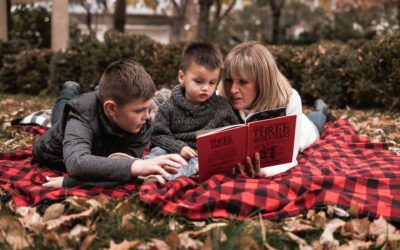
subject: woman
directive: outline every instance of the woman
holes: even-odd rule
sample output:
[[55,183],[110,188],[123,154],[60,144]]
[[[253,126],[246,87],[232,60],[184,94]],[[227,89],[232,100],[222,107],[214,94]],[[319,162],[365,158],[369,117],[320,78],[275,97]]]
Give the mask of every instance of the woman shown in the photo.
[[316,101],[316,110],[307,116],[302,113],[302,106],[301,99],[297,91],[291,87],[289,82],[278,69],[275,61],[268,49],[256,41],[252,41],[242,43],[233,48],[228,54],[225,60],[222,85],[220,87],[220,93],[228,99],[242,121],[256,112],[281,107],[286,107],[286,115],[297,115],[296,126],[296,132],[293,158],[291,163],[274,166],[265,168],[261,168],[259,154],[256,154],[254,164],[248,156],[246,160],[246,167],[238,163],[238,169],[241,174],[253,177],[262,177],[271,176],[285,171],[298,164],[296,158],[298,153],[319,139],[321,130],[328,118],[333,121],[333,117],[330,113],[328,106],[320,99]]

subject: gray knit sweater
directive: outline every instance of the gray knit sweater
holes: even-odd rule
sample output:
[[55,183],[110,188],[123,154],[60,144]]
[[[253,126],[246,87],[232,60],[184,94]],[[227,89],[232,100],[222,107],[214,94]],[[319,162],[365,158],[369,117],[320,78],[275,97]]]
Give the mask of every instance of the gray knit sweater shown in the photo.
[[189,146],[194,149],[197,149],[196,142],[196,131],[215,128],[239,123],[239,119],[226,99],[215,94],[209,99],[196,108],[189,102],[185,98],[185,86],[182,84],[177,84],[172,90],[171,96],[168,100],[161,104],[155,117],[154,128],[151,139],[152,147],[158,146],[170,153],[179,153],[184,146]]

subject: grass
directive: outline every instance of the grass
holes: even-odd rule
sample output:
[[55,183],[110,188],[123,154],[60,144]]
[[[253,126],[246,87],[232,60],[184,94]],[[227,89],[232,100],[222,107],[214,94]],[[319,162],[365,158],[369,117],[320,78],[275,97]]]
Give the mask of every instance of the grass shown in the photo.
[[[159,213],[158,209],[150,208],[143,205],[137,195],[123,199],[112,199],[97,209],[95,213],[85,218],[72,220],[64,225],[53,230],[47,230],[37,233],[28,225],[26,231],[29,235],[31,242],[28,249],[58,249],[71,248],[76,249],[82,247],[85,241],[90,241],[86,249],[110,248],[112,241],[116,244],[130,244],[136,249],[163,249],[167,246],[173,249],[198,249],[202,247],[206,249],[259,249],[272,247],[278,249],[299,249],[299,243],[292,239],[284,228],[285,220],[271,221],[255,219],[238,220],[232,219],[211,219],[203,221],[191,221],[179,216],[166,216]],[[55,97],[35,97],[24,95],[8,95],[0,93],[0,152],[8,152],[22,146],[32,145],[38,137],[12,128],[10,123],[13,118],[21,118],[41,109],[50,108],[55,101]],[[386,141],[391,149],[400,155],[400,114],[388,111],[384,112],[377,110],[356,110],[348,109],[332,110],[336,118],[345,118],[349,120],[360,134],[371,137],[372,141]],[[311,227],[306,230],[290,231],[303,240],[310,246],[316,246],[324,230],[319,223],[303,214],[297,217],[292,217],[293,221],[304,221]],[[8,194],[0,191],[0,225],[5,216],[22,217],[17,214]],[[79,214],[89,208],[64,201],[65,208],[63,215]],[[43,200],[34,208],[41,218],[50,206],[57,201]],[[377,246],[376,236],[369,235],[365,237],[365,242],[370,241],[369,249],[381,249],[389,246],[387,241]],[[340,218],[350,222],[352,218],[344,218],[334,215],[329,215],[327,207],[315,209],[315,213],[321,212],[326,214],[325,225],[333,218]],[[334,233],[335,238],[341,245],[351,241],[352,237],[344,234],[339,230]],[[5,238],[0,236],[0,248],[11,248],[13,244],[6,243]],[[85,231],[73,236],[71,230],[78,226],[86,227]],[[310,111],[310,107],[304,107],[305,114]],[[3,235],[9,235],[1,228]],[[84,203],[86,199],[82,199],[79,204]],[[92,235],[96,236],[91,242]]]

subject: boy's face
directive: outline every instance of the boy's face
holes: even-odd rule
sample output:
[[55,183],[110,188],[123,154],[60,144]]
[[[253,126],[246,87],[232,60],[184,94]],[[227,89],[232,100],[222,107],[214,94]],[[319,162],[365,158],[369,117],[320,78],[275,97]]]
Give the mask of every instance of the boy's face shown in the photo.
[[185,85],[186,92],[185,97],[190,103],[197,107],[203,102],[210,98],[214,93],[216,89],[221,68],[217,68],[213,70],[211,70],[204,66],[198,64],[193,61],[185,73],[181,69],[178,74],[179,82]]
[[[150,118],[149,112],[149,108],[152,101],[151,97],[149,100],[144,100],[140,98],[121,106],[116,105],[113,101],[108,101],[104,104],[105,106],[105,110],[112,124],[127,132],[134,133],[132,134],[138,133],[143,126],[145,124],[146,120]],[[107,102],[111,102],[114,104],[109,104],[113,107],[107,107]]]

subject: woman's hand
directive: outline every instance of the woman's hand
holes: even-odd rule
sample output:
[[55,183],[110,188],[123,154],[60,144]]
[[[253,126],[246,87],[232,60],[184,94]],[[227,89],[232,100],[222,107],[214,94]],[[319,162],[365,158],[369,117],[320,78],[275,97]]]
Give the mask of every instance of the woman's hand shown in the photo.
[[260,165],[261,167],[260,160],[260,156],[258,152],[256,153],[255,154],[255,158],[254,165],[253,167],[253,163],[250,157],[248,155],[246,158],[245,162],[245,166],[239,163],[237,165],[237,169],[241,175],[247,176],[253,178],[261,178],[266,177],[266,174],[262,171],[261,170]]
[[46,181],[48,182],[42,184],[42,186],[58,188],[61,188],[62,186],[63,181],[64,177],[60,176],[62,177],[46,177]]
[[186,159],[190,159],[196,157],[197,155],[196,151],[190,147],[189,146],[185,146],[181,149],[180,154],[181,156]]
[[187,167],[187,163],[179,154],[167,154],[150,159],[144,160],[139,159],[135,160],[131,166],[131,176],[146,176],[154,174],[155,175],[159,174],[164,176],[167,180],[170,176],[170,173],[175,174],[179,173],[179,169],[182,165]]

